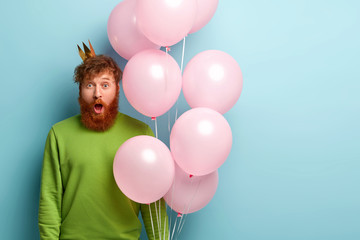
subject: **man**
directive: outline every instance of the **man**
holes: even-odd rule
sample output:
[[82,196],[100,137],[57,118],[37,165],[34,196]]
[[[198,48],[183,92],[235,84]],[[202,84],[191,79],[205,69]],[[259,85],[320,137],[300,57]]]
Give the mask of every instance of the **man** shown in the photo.
[[50,130],[45,147],[42,174],[39,215],[39,226],[41,239],[47,240],[60,239],[83,240],[128,239],[139,239],[141,228],[141,224],[138,218],[139,211],[141,211],[147,234],[150,239],[168,237],[168,231],[164,224],[167,220],[165,204],[162,199],[161,208],[156,211],[154,204],[149,205],[136,203],[127,198],[119,189],[116,184],[112,173],[113,160],[116,152],[120,145],[128,139],[137,135],[153,135],[149,126],[122,113],[118,112],[119,84],[122,73],[114,60],[106,56],[96,56],[90,44],[91,52],[84,44],[85,54],[79,47],[79,52],[83,59],[83,63],[76,67],[74,76],[75,82],[79,84],[79,99],[81,114],[72,117],[55,124]]

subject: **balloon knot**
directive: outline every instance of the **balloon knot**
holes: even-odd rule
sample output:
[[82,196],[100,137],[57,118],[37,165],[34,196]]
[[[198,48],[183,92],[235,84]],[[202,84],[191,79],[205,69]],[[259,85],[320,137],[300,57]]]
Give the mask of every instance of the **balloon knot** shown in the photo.
[[183,215],[180,213],[178,213],[177,217],[181,217]]
[[190,174],[189,177],[192,178],[194,176]]
[[151,120],[156,120],[156,117],[151,117]]

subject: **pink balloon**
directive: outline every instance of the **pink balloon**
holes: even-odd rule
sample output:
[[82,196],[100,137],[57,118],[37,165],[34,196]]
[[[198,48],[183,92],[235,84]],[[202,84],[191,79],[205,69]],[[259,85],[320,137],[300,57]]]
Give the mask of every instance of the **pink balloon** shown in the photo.
[[197,9],[196,0],[138,0],[136,9],[137,23],[139,28],[147,38],[156,44],[163,46],[170,46],[175,44],[184,38],[189,32],[194,22]]
[[182,79],[180,69],[175,60],[168,54],[159,50],[146,50],[137,54],[131,58],[125,67],[123,75],[123,87],[125,95],[129,102],[136,110],[145,115],[151,117],[156,117],[161,115],[168,111],[173,106],[181,92]]
[[175,211],[179,213],[186,214],[195,212],[201,209],[208,204],[213,197],[217,189],[218,183],[218,172],[217,170],[207,175],[201,176],[192,176],[190,179],[189,174],[184,172],[181,168],[175,165],[175,175],[173,183],[170,189],[164,197],[167,204]]
[[114,49],[119,55],[128,60],[134,55],[139,52],[148,49],[160,49],[160,47],[149,40],[139,31],[136,24],[137,20],[135,14],[136,0],[124,0],[117,5],[112,11],[109,17],[107,27],[108,37],[111,44]]
[[188,103],[192,108],[201,107],[206,107],[211,108],[223,114],[232,108],[240,96],[243,83],[241,70],[235,59],[234,59],[227,53],[217,50],[208,50],[200,53],[193,57],[187,65],[184,71],[183,78],[183,90],[184,96]]
[[170,139],[170,146],[173,157],[177,164],[186,172],[190,174],[200,176],[208,174],[216,170],[223,164],[230,152],[232,144],[232,136],[231,129],[227,121],[220,113],[208,108],[194,108],[184,113],[175,123],[171,132]]
[[154,137],[141,135],[129,139],[120,146],[115,156],[113,166],[113,171],[116,182],[121,191],[129,198],[135,202],[144,203],[149,203],[157,201],[167,193],[172,184],[175,172],[173,159],[169,150],[166,145]]
[[207,24],[211,19],[215,13],[218,4],[218,0],[196,0],[198,8],[196,17],[192,28],[189,33],[193,33],[199,30]]

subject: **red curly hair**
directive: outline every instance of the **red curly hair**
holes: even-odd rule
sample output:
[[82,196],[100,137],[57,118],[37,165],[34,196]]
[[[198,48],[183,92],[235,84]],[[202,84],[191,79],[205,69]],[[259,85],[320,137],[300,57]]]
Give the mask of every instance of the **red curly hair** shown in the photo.
[[97,56],[88,58],[82,63],[75,68],[74,73],[74,81],[77,83],[81,84],[84,80],[93,78],[101,73],[106,72],[112,73],[114,78],[117,84],[121,80],[122,74],[122,72],[115,61],[110,57],[103,55],[95,55]]

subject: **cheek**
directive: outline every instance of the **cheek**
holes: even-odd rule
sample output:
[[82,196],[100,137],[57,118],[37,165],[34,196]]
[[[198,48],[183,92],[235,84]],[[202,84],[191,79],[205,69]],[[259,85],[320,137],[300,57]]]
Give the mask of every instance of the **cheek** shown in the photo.
[[87,103],[92,103],[93,101],[93,96],[92,92],[91,92],[88,90],[86,90],[82,89],[80,93],[81,98]]
[[116,95],[116,89],[112,89],[114,90],[107,92],[105,98],[104,96],[104,101],[108,104],[109,104],[115,99]]

